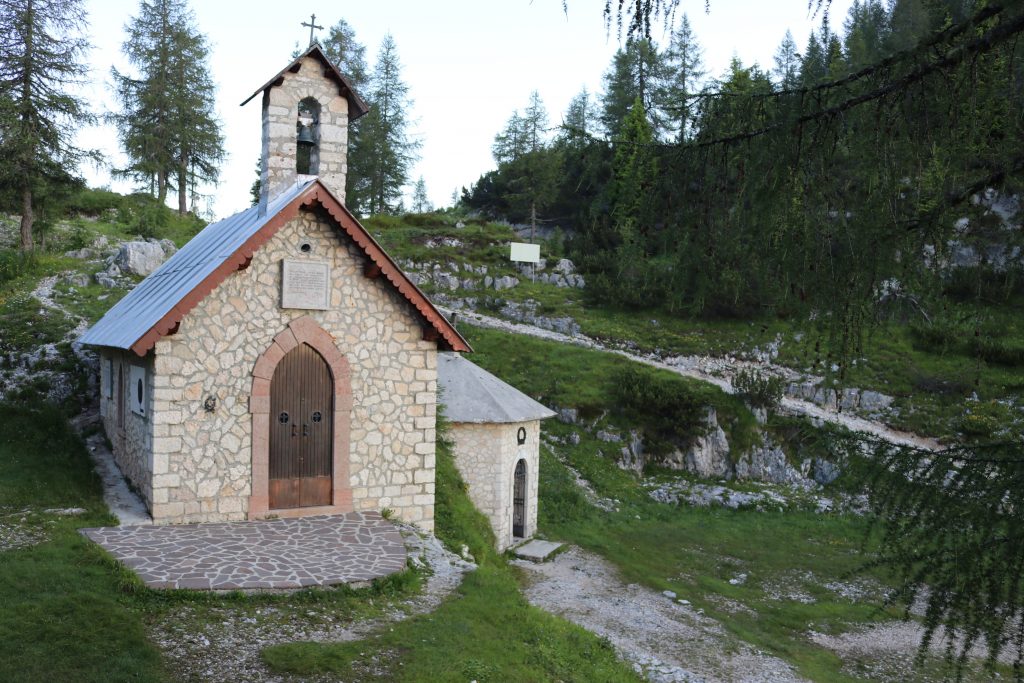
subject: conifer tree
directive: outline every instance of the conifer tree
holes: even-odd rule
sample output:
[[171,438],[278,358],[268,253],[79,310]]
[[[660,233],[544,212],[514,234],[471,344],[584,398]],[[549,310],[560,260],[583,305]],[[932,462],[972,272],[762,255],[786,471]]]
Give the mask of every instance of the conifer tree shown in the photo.
[[557,140],[562,144],[576,147],[586,144],[591,136],[596,132],[597,120],[597,115],[593,98],[585,87],[569,102]]
[[[341,19],[328,30],[327,36],[321,43],[325,54],[351,82],[357,94],[373,108],[370,80],[371,75],[366,60],[366,47],[357,40],[354,28],[344,19]],[[349,122],[346,186],[346,203],[353,211],[360,212],[366,203],[366,193],[369,181],[369,159],[363,148],[363,127],[366,116]]]
[[679,26],[672,34],[669,46],[664,57],[664,92],[662,96],[666,110],[666,120],[668,128],[674,131],[676,139],[681,142],[691,137],[691,128],[695,118],[696,108],[692,103],[691,96],[698,92],[701,82],[707,73],[704,67],[702,50],[692,29],[687,15],[684,13]]
[[416,213],[427,213],[433,210],[433,206],[430,202],[424,178],[420,176],[414,187],[412,202],[412,211]]
[[409,168],[416,159],[421,143],[410,136],[408,129],[410,122],[409,115],[412,105],[408,87],[401,77],[401,65],[393,37],[389,33],[382,41],[370,83],[371,110],[365,117],[361,130],[360,153],[366,158],[367,170],[364,185],[352,188],[356,191],[351,201],[355,209],[375,213],[391,213],[397,211],[402,198],[403,188],[407,184]]
[[214,111],[215,89],[208,66],[209,47],[205,36],[199,32],[186,0],[141,0],[138,14],[126,24],[127,37],[121,48],[136,72],[130,75],[111,69],[121,111],[108,115],[117,127],[122,147],[130,162],[117,174],[146,183],[159,201],[164,202],[171,186],[177,189],[179,214],[187,213],[189,194],[195,195],[197,184],[216,182],[224,155],[222,133]]
[[799,86],[800,66],[800,55],[795,41],[791,32],[787,30],[782,42],[776,52],[774,59],[775,66],[772,71],[780,90],[792,90]]
[[612,139],[619,135],[622,123],[632,107],[635,99],[640,98],[656,136],[660,137],[668,128],[664,112],[664,81],[665,71],[662,56],[653,42],[645,39],[631,39],[615,55],[611,66],[604,76],[604,89],[601,121],[607,136]]
[[89,47],[85,34],[87,27],[86,15],[81,0],[8,0],[0,4],[0,160],[0,183],[16,193],[21,206],[20,246],[23,251],[34,249],[33,228],[40,196],[55,186],[67,185],[82,158],[97,156],[74,145],[73,136],[79,127],[94,120],[84,102],[70,91],[88,72],[83,60]]

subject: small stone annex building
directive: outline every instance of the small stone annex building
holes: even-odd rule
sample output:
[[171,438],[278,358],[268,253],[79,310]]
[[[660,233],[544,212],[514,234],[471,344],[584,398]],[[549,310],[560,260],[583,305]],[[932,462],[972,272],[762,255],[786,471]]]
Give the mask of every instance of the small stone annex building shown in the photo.
[[470,499],[489,519],[495,534],[498,549],[503,550],[533,536],[536,531],[537,517],[540,420],[555,416],[554,412],[456,353],[440,353],[438,357],[438,381],[445,414],[450,423],[456,465],[467,484]]
[[[229,521],[390,509],[401,519],[433,530],[439,352],[468,352],[469,344],[383,250],[344,206],[348,124],[368,110],[346,79],[315,44],[250,96],[262,95],[262,153],[261,196],[257,205],[205,228],[119,302],[80,339],[100,352],[101,420],[119,466],[146,503],[156,524]],[[512,462],[504,425],[491,430],[500,447],[473,436],[474,447],[457,436],[459,458]],[[495,512],[507,503],[489,503],[474,481],[474,501]],[[538,449],[537,424],[526,421],[527,444]],[[535,495],[531,513],[524,518],[523,535],[535,528]],[[492,517],[500,539],[513,522]],[[536,491],[536,456],[525,465]]]

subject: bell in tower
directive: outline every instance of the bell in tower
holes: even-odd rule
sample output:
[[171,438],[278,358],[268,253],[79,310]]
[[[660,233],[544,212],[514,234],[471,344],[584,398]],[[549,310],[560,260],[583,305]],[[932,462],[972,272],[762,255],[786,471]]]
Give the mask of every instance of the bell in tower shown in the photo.
[[319,123],[320,105],[315,99],[308,97],[299,102],[296,126],[296,171],[298,175],[318,175],[319,169]]
[[260,194],[259,205],[261,214],[265,213],[269,203],[286,190],[315,176],[335,197],[344,203],[349,123],[367,112],[368,106],[353,90],[350,82],[326,56],[318,44],[315,43],[257,90],[244,103],[262,94],[262,142]]

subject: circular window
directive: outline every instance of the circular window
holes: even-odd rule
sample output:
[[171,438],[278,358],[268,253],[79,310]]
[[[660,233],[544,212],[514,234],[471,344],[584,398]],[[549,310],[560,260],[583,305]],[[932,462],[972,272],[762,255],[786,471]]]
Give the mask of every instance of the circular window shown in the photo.
[[311,421],[315,423],[318,423],[322,421],[322,416],[321,412],[317,411],[316,411],[312,413],[311,417]]
[[303,253],[308,254],[312,252],[313,246],[311,242],[307,241],[303,241],[300,245],[299,250]]
[[282,412],[279,416],[279,422],[282,424],[287,424],[289,421],[289,414],[286,412]]

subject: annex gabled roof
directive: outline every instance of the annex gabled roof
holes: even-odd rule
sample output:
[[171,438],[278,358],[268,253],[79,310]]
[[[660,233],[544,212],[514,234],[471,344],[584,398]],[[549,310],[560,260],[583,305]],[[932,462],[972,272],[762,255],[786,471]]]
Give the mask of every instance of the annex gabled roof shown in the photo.
[[382,277],[419,312],[424,328],[424,338],[437,341],[443,349],[455,351],[472,351],[467,342],[419,289],[402,271],[351,213],[316,178],[296,185],[270,203],[264,216],[255,206],[216,223],[210,224],[116,304],[78,340],[83,344],[128,349],[143,357],[161,337],[174,334],[180,322],[189,311],[232,273],[247,268],[254,253],[305,207],[319,206],[328,213],[342,231],[346,233],[368,258],[364,273],[369,277]]
[[555,415],[553,411],[456,353],[439,353],[438,358],[438,374],[439,400],[445,405],[445,415],[449,421],[460,423],[516,423],[549,418]]
[[350,121],[357,119],[369,111],[369,107],[366,103],[355,91],[351,82],[324,53],[319,43],[314,43],[309,48],[241,103],[242,107],[259,94],[272,87],[282,84],[285,72],[298,72],[301,60],[308,56],[314,56],[325,66],[324,75],[336,81],[340,92],[348,99]]

